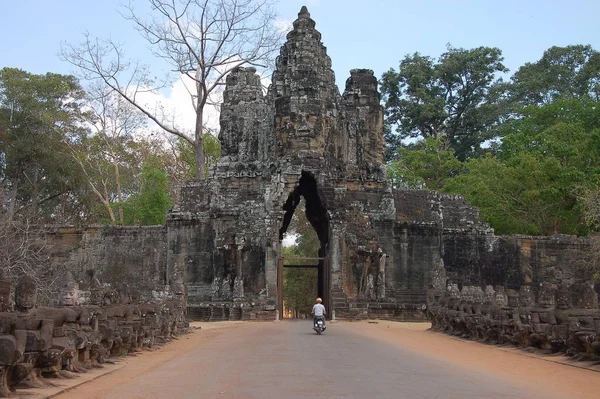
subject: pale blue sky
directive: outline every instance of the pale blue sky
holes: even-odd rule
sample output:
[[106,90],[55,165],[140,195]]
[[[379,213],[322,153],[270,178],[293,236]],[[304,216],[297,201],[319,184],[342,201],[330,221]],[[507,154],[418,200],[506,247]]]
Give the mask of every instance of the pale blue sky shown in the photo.
[[[277,8],[282,19],[293,20],[302,5],[307,5],[332,59],[338,85],[343,85],[351,68],[369,68],[374,70],[378,78],[391,67],[396,68],[400,59],[406,54],[418,51],[423,54],[437,57],[445,50],[446,42],[456,47],[497,46],[503,51],[506,66],[513,72],[523,63],[539,59],[544,50],[554,45],[589,44],[600,50],[600,1],[596,0],[521,0],[492,1],[488,0],[430,0],[426,1],[384,0],[357,1],[353,0],[281,0]],[[146,45],[132,28],[116,11],[124,0],[0,0],[0,66],[18,67],[34,73],[56,72],[69,73],[72,67],[60,61],[56,55],[61,41],[79,41],[84,30],[101,37],[109,36],[125,44],[130,55],[140,54]]]

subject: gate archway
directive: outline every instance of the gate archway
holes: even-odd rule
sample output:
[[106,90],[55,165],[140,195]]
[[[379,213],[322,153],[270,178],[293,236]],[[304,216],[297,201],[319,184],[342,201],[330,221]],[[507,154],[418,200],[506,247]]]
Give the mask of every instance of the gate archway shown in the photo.
[[[284,268],[316,268],[318,271],[318,296],[322,298],[327,312],[327,319],[331,318],[331,311],[330,276],[331,274],[329,261],[327,257],[281,257],[278,259],[277,280],[277,290],[278,308],[280,312],[280,317],[283,317],[284,289]],[[302,261],[311,261],[311,264],[303,264]],[[286,261],[291,263],[286,264]]]

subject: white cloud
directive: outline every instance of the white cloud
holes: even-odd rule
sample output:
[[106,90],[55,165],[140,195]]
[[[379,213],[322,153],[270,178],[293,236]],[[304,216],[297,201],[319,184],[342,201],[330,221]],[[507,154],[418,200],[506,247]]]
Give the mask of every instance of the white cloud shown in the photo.
[[292,30],[293,26],[293,21],[288,19],[276,19],[274,23],[275,27],[279,32],[286,33]]
[[[168,90],[162,92],[150,91],[138,94],[139,103],[143,104],[147,109],[153,113],[168,126],[173,127],[182,132],[192,137],[194,133],[196,120],[196,112],[194,107],[194,103],[190,94],[195,92],[194,81],[189,77],[181,75]],[[218,133],[219,125],[219,112],[217,108],[210,104],[206,104],[204,111],[204,126],[208,129]],[[213,93],[211,97],[211,102],[220,104],[222,100],[222,93]]]

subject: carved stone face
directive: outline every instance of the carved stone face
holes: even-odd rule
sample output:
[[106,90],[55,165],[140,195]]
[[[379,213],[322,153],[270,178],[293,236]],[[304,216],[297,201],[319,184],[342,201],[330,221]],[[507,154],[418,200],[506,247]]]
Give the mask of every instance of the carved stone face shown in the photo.
[[77,283],[68,283],[66,286],[62,287],[59,296],[59,306],[74,306],[78,305],[79,301],[79,289]]
[[28,311],[35,307],[36,302],[37,298],[37,286],[33,280],[29,276],[25,275],[26,276],[21,277],[15,288],[15,305],[17,310],[24,312]]
[[508,290],[507,291],[507,295],[508,301],[507,299],[508,306],[513,307],[515,308],[519,306],[519,293],[514,290],[510,289]]
[[551,285],[542,283],[540,289],[538,296],[538,303],[541,308],[547,309],[551,309],[555,307],[555,298],[556,286]]
[[102,285],[98,279],[94,278],[91,284],[90,289],[90,303],[93,305],[102,305],[103,303],[103,298],[104,294]]
[[457,284],[449,284],[447,288],[449,297],[452,299],[459,299],[461,296],[461,294]]
[[508,302],[508,299],[505,291],[503,286],[498,286],[496,289],[495,297],[495,301],[497,305],[501,307],[506,306],[507,306]]
[[485,295],[483,291],[480,287],[474,287],[472,293],[473,291],[473,302],[477,304],[480,304],[484,302],[484,299]]
[[526,286],[521,286],[519,294],[519,306],[522,307],[529,307],[533,306],[535,302],[534,299],[531,289],[531,288],[532,287],[524,285]]
[[557,291],[556,298],[556,305],[558,309],[567,309],[571,308],[571,301],[570,296],[568,290],[564,289],[560,289]]
[[579,300],[579,307],[586,309],[598,309],[598,295],[595,291],[593,285],[585,285],[580,295]]
[[469,303],[473,303],[473,296],[472,287],[470,286],[464,286],[462,290],[461,291],[461,298],[463,302]]

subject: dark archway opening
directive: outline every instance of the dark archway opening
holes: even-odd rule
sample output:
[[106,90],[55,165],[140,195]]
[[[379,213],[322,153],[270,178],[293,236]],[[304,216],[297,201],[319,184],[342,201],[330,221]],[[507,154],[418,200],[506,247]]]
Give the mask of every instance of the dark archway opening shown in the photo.
[[[322,298],[329,314],[330,305],[329,296],[329,264],[327,256],[329,241],[329,220],[326,208],[319,194],[317,182],[312,173],[306,171],[302,171],[300,180],[294,190],[289,196],[283,207],[285,212],[282,225],[279,231],[279,239],[283,240],[298,206],[303,202],[306,219],[316,234],[318,241],[317,253],[305,254],[308,259],[280,259],[278,267],[278,289],[279,309],[283,310],[284,282],[284,274],[285,270],[293,268],[315,269],[317,291],[317,295]],[[292,275],[288,271],[288,276]]]

